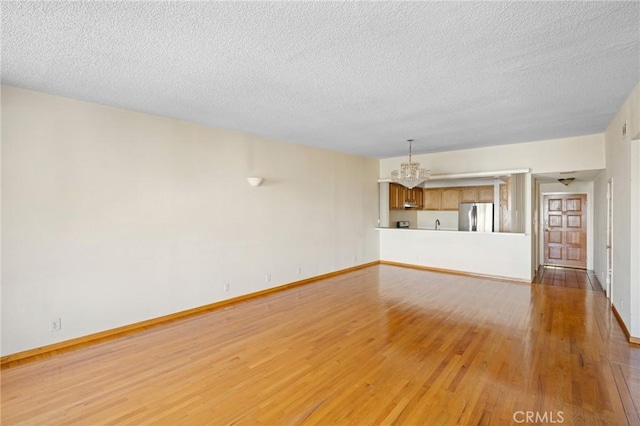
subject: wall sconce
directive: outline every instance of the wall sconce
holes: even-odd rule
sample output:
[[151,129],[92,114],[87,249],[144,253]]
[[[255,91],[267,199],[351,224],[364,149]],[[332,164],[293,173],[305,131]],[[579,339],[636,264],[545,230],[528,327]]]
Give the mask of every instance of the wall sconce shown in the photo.
[[254,187],[260,186],[263,183],[264,179],[260,177],[248,177],[247,180],[250,185]]

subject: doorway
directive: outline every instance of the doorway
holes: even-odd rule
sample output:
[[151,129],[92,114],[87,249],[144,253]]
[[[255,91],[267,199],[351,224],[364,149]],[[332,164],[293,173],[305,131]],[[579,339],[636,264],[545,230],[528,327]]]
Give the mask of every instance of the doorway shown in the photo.
[[544,264],[549,265],[570,267],[586,269],[587,265],[587,203],[586,194],[556,194],[544,196],[543,205],[543,230]]

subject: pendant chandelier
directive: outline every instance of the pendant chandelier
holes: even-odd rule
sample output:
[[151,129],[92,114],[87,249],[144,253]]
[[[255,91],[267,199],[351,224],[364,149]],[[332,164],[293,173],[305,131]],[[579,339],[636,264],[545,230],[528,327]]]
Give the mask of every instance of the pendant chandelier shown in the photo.
[[412,147],[413,139],[408,139],[409,145],[409,161],[401,164],[400,170],[395,170],[391,172],[391,182],[400,184],[410,189],[430,179],[430,171],[422,168],[420,168],[420,164],[411,161]]

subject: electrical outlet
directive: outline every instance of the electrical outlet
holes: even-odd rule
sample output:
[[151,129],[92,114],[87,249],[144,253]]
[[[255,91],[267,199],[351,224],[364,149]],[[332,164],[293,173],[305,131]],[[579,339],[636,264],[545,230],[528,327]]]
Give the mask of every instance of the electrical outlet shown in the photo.
[[226,282],[223,287],[223,290],[226,292],[228,292],[230,288],[230,286],[228,282]]
[[298,267],[297,270],[297,275],[300,275],[301,273],[301,267]]
[[267,283],[271,282],[271,274],[267,274],[265,278],[265,279]]
[[621,310],[624,309],[624,300],[622,299],[620,299],[620,308]]
[[50,321],[50,332],[56,332],[61,330],[61,320],[62,319],[58,318]]

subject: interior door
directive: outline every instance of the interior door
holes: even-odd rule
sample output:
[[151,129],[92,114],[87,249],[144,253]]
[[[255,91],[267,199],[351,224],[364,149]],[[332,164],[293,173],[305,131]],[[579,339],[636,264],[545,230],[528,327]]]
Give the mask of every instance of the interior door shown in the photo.
[[586,269],[586,194],[558,194],[558,195],[544,195],[544,242],[545,264],[551,265],[577,267]]

